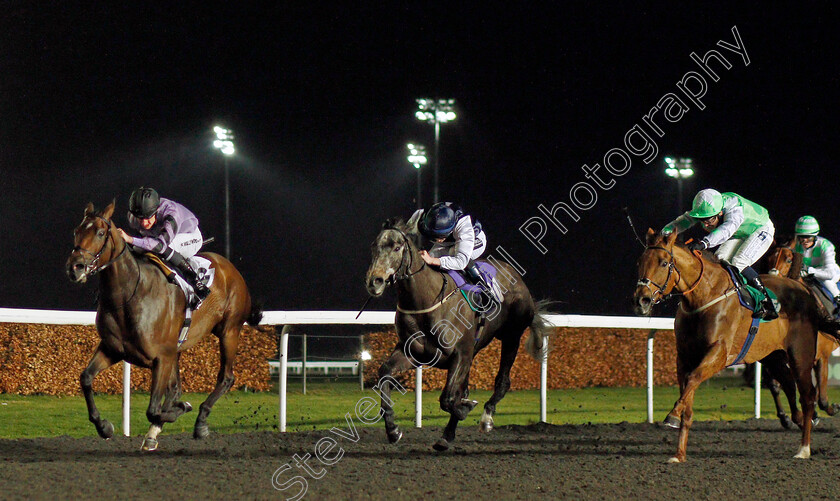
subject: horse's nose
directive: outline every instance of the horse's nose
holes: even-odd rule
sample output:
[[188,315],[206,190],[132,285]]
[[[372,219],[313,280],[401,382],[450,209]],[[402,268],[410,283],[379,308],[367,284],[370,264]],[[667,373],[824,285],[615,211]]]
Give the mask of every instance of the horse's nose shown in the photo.
[[79,280],[81,276],[83,276],[85,268],[84,264],[80,260],[74,259],[70,259],[66,266],[66,272],[69,279],[74,282]]
[[636,298],[635,310],[636,314],[642,315],[646,315],[650,312],[652,304],[652,298],[645,296],[640,296]]
[[378,276],[376,277],[371,277],[368,279],[367,286],[368,292],[372,295],[377,295],[381,294],[384,287],[384,279]]

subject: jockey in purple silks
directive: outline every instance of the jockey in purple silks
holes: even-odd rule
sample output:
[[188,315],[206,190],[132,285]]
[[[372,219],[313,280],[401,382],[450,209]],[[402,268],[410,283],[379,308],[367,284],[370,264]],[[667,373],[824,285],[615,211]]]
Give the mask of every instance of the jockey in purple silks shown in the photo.
[[203,238],[198,226],[198,220],[194,214],[181,204],[159,196],[153,188],[140,187],[133,192],[130,198],[128,219],[129,227],[141,235],[136,237],[127,234],[120,228],[120,234],[126,242],[139,248],[156,254],[176,268],[193,288],[200,301],[204,299],[210,294],[209,288],[199,280],[188,259],[196,254],[202,246]]
[[465,271],[474,284],[482,284],[489,297],[502,302],[501,293],[496,291],[491,284],[487,282],[479,270],[475,260],[481,256],[487,247],[487,238],[480,224],[471,216],[465,213],[461,207],[451,202],[440,202],[435,204],[427,211],[419,209],[410,217],[409,223],[416,221],[419,232],[433,243],[431,249],[421,251],[420,256],[427,265],[436,266],[443,270]]

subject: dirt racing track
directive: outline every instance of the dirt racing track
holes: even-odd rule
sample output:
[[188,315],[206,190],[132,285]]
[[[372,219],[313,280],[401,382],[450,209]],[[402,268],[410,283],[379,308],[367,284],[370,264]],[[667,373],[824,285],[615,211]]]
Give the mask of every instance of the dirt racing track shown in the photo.
[[[569,426],[539,425],[502,427],[483,435],[474,426],[461,428],[454,451],[436,454],[430,446],[440,435],[440,428],[405,429],[402,441],[394,447],[386,443],[383,428],[357,428],[358,437],[336,434],[326,430],[298,433],[257,432],[227,435],[214,434],[204,441],[195,441],[188,435],[161,435],[161,451],[139,453],[142,437],[116,437],[106,442],[98,437],[0,440],[2,464],[2,499],[35,499],[117,498],[123,493],[135,499],[287,499],[301,493],[306,478],[306,499],[358,499],[413,498],[444,499],[488,497],[503,499],[563,498],[570,499],[747,499],[836,499],[840,494],[840,420],[825,420],[814,430],[811,460],[793,460],[798,447],[799,431],[785,431],[772,419],[737,422],[698,422],[693,426],[686,464],[665,464],[675,449],[676,431],[658,425],[630,424]],[[326,467],[314,457],[320,440],[320,457],[334,463]],[[295,467],[295,454],[309,466]]]

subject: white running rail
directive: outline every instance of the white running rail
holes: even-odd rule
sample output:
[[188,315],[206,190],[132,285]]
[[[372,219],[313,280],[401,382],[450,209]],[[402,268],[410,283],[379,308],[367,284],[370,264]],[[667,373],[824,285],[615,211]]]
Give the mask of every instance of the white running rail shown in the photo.
[[[650,333],[647,340],[646,360],[647,378],[647,422],[653,423],[653,344],[655,330],[673,330],[675,320],[671,318],[579,315],[546,315],[547,324],[557,327],[649,329]],[[354,311],[266,311],[263,317],[263,325],[306,325],[321,324],[389,325],[394,323],[395,312],[372,311],[364,312],[360,315]],[[95,325],[95,312],[0,308],[0,323],[28,323],[74,325]],[[286,432],[286,367],[289,329],[284,329],[281,334],[279,416],[280,431]],[[130,407],[130,365],[124,362],[123,411],[123,432],[127,437],[130,433],[129,411]],[[541,361],[540,387],[540,421],[547,421],[547,357]],[[415,426],[421,427],[422,373],[420,368],[416,372],[417,384],[415,394]],[[757,367],[756,376],[755,416],[760,418],[760,366]]]

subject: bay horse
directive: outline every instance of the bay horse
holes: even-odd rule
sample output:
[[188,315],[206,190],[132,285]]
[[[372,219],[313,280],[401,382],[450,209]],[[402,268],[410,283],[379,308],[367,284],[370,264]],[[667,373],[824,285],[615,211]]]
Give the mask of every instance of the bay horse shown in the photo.
[[[823,315],[829,315],[830,300],[815,289],[814,285],[803,280],[800,272],[803,265],[803,255],[794,251],[795,238],[786,238],[768,252],[765,259],[772,275],[778,275],[799,281],[805,284],[818,301],[818,306]],[[830,335],[820,331],[817,340],[817,350],[814,371],[816,377],[817,403],[820,409],[830,416],[835,416],[840,409],[840,404],[829,402],[827,394],[829,359],[833,351],[840,346],[840,342]],[[795,386],[792,380],[780,371],[784,368],[776,365],[769,368],[771,376],[778,384],[770,384],[769,388],[773,397],[777,410],[777,414],[783,426],[789,428],[790,424],[782,408],[779,398],[781,389],[785,393],[793,415],[797,415],[797,410],[795,398]]]
[[503,398],[510,386],[510,370],[516,358],[521,338],[527,327],[532,331],[526,342],[527,352],[538,361],[542,359],[541,351],[548,335],[549,327],[544,318],[546,302],[535,303],[520,274],[509,264],[493,259],[498,272],[495,279],[504,293],[504,301],[485,310],[484,319],[480,321],[450,277],[437,269],[426,265],[420,256],[420,242],[415,219],[407,225],[401,221],[388,220],[371,245],[372,259],[364,281],[371,297],[381,296],[388,285],[395,284],[397,291],[397,309],[395,323],[398,339],[395,348],[378,372],[386,434],[390,443],[397,443],[403,435],[396,423],[390,397],[392,385],[398,384],[392,375],[424,364],[447,370],[447,379],[440,397],[440,408],[451,415],[442,437],[433,446],[436,451],[446,451],[454,440],[458,422],[464,419],[477,403],[468,399],[468,378],[474,356],[494,339],[501,340],[501,358],[492,396],[485,404],[479,426],[482,432],[492,431],[496,404]]
[[[638,262],[638,282],[634,294],[635,312],[639,315],[650,315],[653,306],[674,291],[681,294],[681,302],[675,318],[675,331],[677,350],[677,376],[681,394],[664,423],[680,430],[677,452],[668,462],[685,462],[689,430],[692,426],[694,393],[700,384],[736,361],[742,354],[751,324],[751,311],[741,306],[727,271],[712,253],[690,252],[685,245],[676,242],[676,233],[665,236],[648,229],[646,247]],[[803,411],[801,443],[795,458],[810,458],[811,421],[814,413],[814,390],[811,375],[815,357],[817,332],[823,322],[813,298],[803,284],[786,278],[765,275],[761,277],[766,287],[775,293],[781,306],[778,319],[760,324],[757,335],[741,361],[748,363],[758,361],[779,350],[786,352],[789,366],[799,392]]]
[[165,423],[174,422],[179,416],[193,409],[189,403],[180,401],[181,393],[179,366],[180,353],[198,344],[210,331],[219,338],[221,364],[215,388],[200,406],[193,433],[194,438],[201,439],[209,435],[207,418],[214,404],[234,383],[233,367],[242,326],[246,321],[254,327],[263,317],[260,308],[252,304],[250,293],[242,276],[228,260],[214,252],[199,254],[211,262],[215,272],[210,294],[192,316],[187,338],[179,347],[179,333],[185,321],[186,297],[178,286],[168,282],[162,271],[155,265],[132,253],[111,220],[115,206],[114,201],[101,211],[96,211],[91,202],[86,206],[83,219],[74,231],[74,248],[66,263],[66,273],[72,282],[83,283],[96,274],[100,274],[99,293],[96,321],[100,342],[80,379],[90,419],[101,438],[112,438],[114,431],[113,424],[101,417],[93,398],[92,382],[98,373],[122,360],[152,370],[150,401],[146,414],[151,425],[140,450],[151,451],[158,448],[157,437]]

